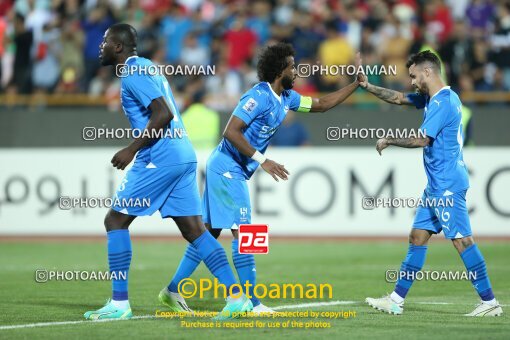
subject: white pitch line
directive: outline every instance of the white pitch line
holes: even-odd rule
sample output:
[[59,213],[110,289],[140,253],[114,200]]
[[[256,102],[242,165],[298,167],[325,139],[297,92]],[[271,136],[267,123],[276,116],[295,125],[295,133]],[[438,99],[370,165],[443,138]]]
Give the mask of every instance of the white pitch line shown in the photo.
[[[48,322],[27,324],[15,325],[4,326],[0,326],[0,330],[17,329],[24,328],[45,327],[50,326],[69,325],[96,322],[126,321],[127,320],[109,319],[92,321],[86,320],[72,321],[52,322]],[[347,305],[357,303],[356,301],[332,301],[328,302],[323,302],[309,303],[293,305],[285,305],[272,308],[276,310],[297,308],[316,307],[324,306],[343,305]],[[157,317],[153,315],[145,315],[143,316],[135,316],[130,319],[151,319]]]
[[287,309],[299,308],[314,307],[329,306],[338,305],[349,305],[359,303],[356,301],[332,301],[328,302],[323,302],[309,303],[293,305],[286,305],[274,307],[272,309],[276,310]]
[[[66,325],[86,323],[100,323],[116,321],[127,321],[127,319],[121,320],[123,319],[105,319],[103,320],[97,320],[93,321],[85,320],[73,321],[51,322],[47,322],[27,324],[16,325],[6,326],[0,326],[0,330],[16,329],[23,328],[29,328],[40,327],[53,326]],[[130,319],[144,319],[157,318],[152,315],[145,315],[143,316],[135,316]]]
[[[26,324],[16,325],[0,326],[0,330],[18,329],[53,326],[67,325],[89,323],[89,324],[94,323],[100,322],[101,323],[105,322],[120,321],[127,321],[129,320],[108,319],[103,320],[99,320],[93,321],[85,320],[73,321],[51,322],[47,322]],[[292,305],[285,305],[273,307],[274,310],[295,309],[310,307],[318,307],[340,305],[351,305],[360,303],[364,303],[361,301],[338,301],[307,303]],[[414,302],[415,304],[438,305],[450,305],[455,303],[443,302]],[[130,319],[153,319],[158,318],[154,315],[144,315],[140,316],[135,316]],[[501,306],[505,307],[510,305],[506,305],[502,304]]]
[[416,304],[433,305],[450,305],[454,303],[444,302],[415,302]]

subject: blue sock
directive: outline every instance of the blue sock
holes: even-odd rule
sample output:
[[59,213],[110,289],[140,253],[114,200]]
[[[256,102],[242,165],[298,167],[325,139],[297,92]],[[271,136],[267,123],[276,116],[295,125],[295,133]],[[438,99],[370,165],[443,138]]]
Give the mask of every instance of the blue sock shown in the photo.
[[171,292],[178,293],[178,285],[180,281],[191,276],[202,260],[201,261],[200,255],[193,245],[189,244],[187,247],[183,257],[175,274],[172,280],[168,286],[168,290]]
[[[421,270],[425,262],[426,254],[428,246],[426,245],[420,246],[409,244],[409,247],[407,255],[401,266],[394,292],[400,296],[400,297],[405,298],[413,282],[417,272]],[[402,272],[408,273],[404,277],[400,277]]]
[[238,239],[232,239],[232,254],[233,262],[239,277],[240,283],[244,288],[244,286],[248,280],[251,285],[249,289],[249,294],[254,307],[260,304],[259,299],[255,297],[254,292],[254,287],[256,284],[256,279],[255,262],[254,255],[250,254],[238,254]]
[[107,238],[108,258],[110,273],[115,272],[116,279],[112,279],[112,299],[117,301],[128,300],[128,275],[132,254],[130,235],[128,229],[123,229],[119,230],[115,230],[107,232]]
[[469,247],[465,249],[461,256],[469,275],[472,273],[476,278],[471,280],[473,285],[480,297],[484,301],[489,301],[494,299],[494,295],[492,289],[491,284],[488,277],[485,261],[481,253],[476,244],[474,244]]
[[[229,292],[232,285],[236,284],[236,280],[232,270],[228,262],[225,251],[217,240],[206,230],[202,235],[193,241],[192,244],[195,248],[207,267],[214,276],[218,279],[220,283],[225,285]],[[239,287],[233,287],[232,292],[234,295],[240,292]]]

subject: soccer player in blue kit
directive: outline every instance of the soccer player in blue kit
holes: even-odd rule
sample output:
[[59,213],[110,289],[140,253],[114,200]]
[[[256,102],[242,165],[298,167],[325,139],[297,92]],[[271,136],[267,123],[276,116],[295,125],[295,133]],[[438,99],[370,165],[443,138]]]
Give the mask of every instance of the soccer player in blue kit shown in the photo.
[[[88,319],[130,319],[132,314],[128,298],[128,282],[127,278],[132,254],[130,237],[128,227],[137,216],[152,215],[156,210],[160,211],[162,218],[170,217],[175,221],[183,236],[194,250],[196,257],[204,261],[207,267],[232,294],[227,299],[227,304],[218,319],[227,319],[234,313],[246,312],[252,310],[252,303],[236,286],[235,276],[228,262],[225,251],[214,237],[204,227],[201,217],[202,213],[196,178],[197,157],[187,137],[169,85],[165,77],[148,71],[148,66],[153,65],[151,61],[136,55],[137,38],[135,29],[128,24],[115,24],[106,31],[100,47],[100,59],[103,66],[113,65],[121,79],[121,102],[125,113],[133,129],[139,129],[145,132],[139,137],[134,139],[130,145],[116,153],[111,161],[115,168],[124,170],[136,155],[135,162],[121,183],[115,195],[121,205],[112,207],[107,214],[104,222],[107,232],[107,243],[109,268],[112,275],[112,299],[103,307],[98,310],[85,312],[84,316]],[[150,199],[150,207],[126,206],[130,198],[139,199],[146,198]],[[159,299],[166,297],[162,292]]]
[[[411,56],[407,64],[412,84],[418,93],[407,94],[375,86],[369,83],[363,75],[359,75],[360,86],[384,101],[399,105],[413,105],[419,109],[424,108],[424,120],[420,128],[426,136],[417,138],[383,138],[378,140],[376,148],[379,153],[390,145],[408,148],[423,147],[423,161],[428,183],[423,194],[423,200],[428,199],[437,202],[435,207],[418,207],[409,237],[409,247],[407,255],[401,266],[400,273],[393,292],[389,295],[381,298],[367,298],[366,302],[375,309],[392,314],[402,314],[404,300],[413,282],[415,275],[424,265],[428,241],[432,235],[443,231],[445,238],[450,239],[460,255],[470,276],[473,285],[481,299],[481,303],[467,316],[499,316],[504,312],[494,296],[487,272],[485,261],[473,238],[466,203],[466,193],[469,186],[468,172],[463,160],[463,140],[461,118],[462,105],[457,94],[444,84],[440,72],[440,60],[435,54],[427,50]],[[446,204],[446,199],[453,200],[453,204]]]
[[[254,254],[238,254],[238,225],[251,223],[251,206],[247,183],[259,165],[277,181],[286,180],[289,173],[284,166],[264,156],[270,140],[284,119],[288,110],[303,112],[324,112],[341,103],[358,88],[359,84],[357,80],[339,90],[318,98],[302,96],[292,89],[297,74],[294,61],[294,50],[290,44],[278,43],[267,47],[260,54],[257,66],[257,71],[260,82],[243,95],[228,122],[221,141],[209,157],[206,168],[206,180],[203,201],[203,219],[213,236],[218,237],[223,229],[230,229],[234,237],[232,244],[232,259],[243,288],[248,281],[251,286],[248,292],[254,307],[253,312],[258,313],[263,312],[270,313],[274,311],[261,303],[254,295],[253,288],[256,284],[256,272]],[[188,246],[180,265],[168,288],[168,293],[177,298],[183,299],[178,294],[178,283],[192,274],[200,262],[195,248]],[[170,307],[174,310],[179,311],[174,302]]]

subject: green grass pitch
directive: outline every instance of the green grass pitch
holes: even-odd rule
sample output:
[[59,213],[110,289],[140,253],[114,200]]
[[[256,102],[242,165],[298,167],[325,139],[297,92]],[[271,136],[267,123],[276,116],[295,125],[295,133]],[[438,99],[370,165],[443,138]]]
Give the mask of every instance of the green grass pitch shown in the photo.
[[[106,242],[84,242],[0,243],[0,338],[116,338],[127,337],[181,339],[194,339],[206,336],[219,339],[268,338],[325,339],[350,338],[451,338],[508,339],[510,335],[509,308],[503,307],[506,314],[498,318],[469,318],[462,315],[471,311],[479,300],[469,281],[423,281],[415,283],[407,298],[404,315],[394,316],[375,311],[364,303],[365,296],[378,297],[392,291],[393,285],[385,282],[385,270],[398,268],[407,250],[406,242],[372,241],[354,242],[272,240],[269,255],[256,255],[259,283],[330,283],[333,287],[333,298],[320,300],[295,299],[263,300],[267,306],[282,306],[325,301],[355,301],[351,304],[294,308],[290,310],[335,311],[355,311],[357,317],[345,319],[292,319],[303,322],[316,321],[329,322],[331,327],[317,329],[289,328],[266,328],[269,322],[284,322],[290,319],[256,319],[265,323],[266,327],[246,329],[193,329],[182,327],[180,320],[150,317],[126,321],[100,322],[81,321],[84,311],[101,307],[110,294],[110,282],[81,281],[36,283],[34,274],[36,269],[77,270],[107,270]],[[165,310],[157,301],[158,292],[170,279],[177,266],[185,245],[184,241],[134,241],[133,246],[133,257],[129,283],[131,305],[135,316],[154,316],[157,310]],[[497,299],[505,306],[510,303],[510,272],[508,264],[510,248],[507,242],[480,242],[480,247],[486,259],[491,280]],[[452,245],[437,238],[431,240],[424,270],[464,270],[462,262]],[[188,305],[197,310],[219,311],[225,302],[209,296],[203,299],[188,299]],[[6,326],[44,323],[52,323],[46,326],[6,329]],[[202,264],[193,277],[210,276]],[[80,321],[76,323],[53,324],[53,322]],[[230,242],[224,242],[225,247],[230,255]],[[205,322],[210,319],[198,319]],[[185,319],[191,322],[197,319]],[[238,322],[249,322],[245,319]]]

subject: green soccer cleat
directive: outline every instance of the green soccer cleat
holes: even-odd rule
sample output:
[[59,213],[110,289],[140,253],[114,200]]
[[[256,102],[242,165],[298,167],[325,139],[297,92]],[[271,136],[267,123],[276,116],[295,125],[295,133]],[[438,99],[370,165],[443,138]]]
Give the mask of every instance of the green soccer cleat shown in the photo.
[[131,308],[129,308],[122,310],[114,306],[111,300],[109,299],[103,308],[93,311],[87,311],[84,315],[85,319],[94,320],[117,319],[129,319],[132,317],[132,313]]
[[235,299],[231,297],[226,297],[227,304],[219,314],[212,319],[214,320],[221,321],[230,319],[239,318],[241,313],[247,312],[251,312],[253,309],[253,305],[250,299],[248,299],[244,294],[240,297]]
[[172,312],[193,312],[187,305],[185,300],[180,294],[176,293],[170,292],[166,286],[160,292],[158,298],[161,303],[169,308]]

